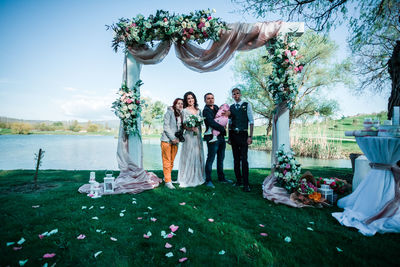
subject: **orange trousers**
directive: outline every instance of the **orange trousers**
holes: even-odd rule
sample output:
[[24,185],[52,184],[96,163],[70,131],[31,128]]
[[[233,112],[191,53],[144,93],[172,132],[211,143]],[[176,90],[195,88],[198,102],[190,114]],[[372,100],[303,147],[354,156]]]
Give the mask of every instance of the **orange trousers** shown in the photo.
[[174,145],[167,142],[161,142],[162,161],[163,165],[164,180],[167,184],[167,182],[171,182],[171,174],[173,167],[175,157],[177,153],[178,147],[177,145]]

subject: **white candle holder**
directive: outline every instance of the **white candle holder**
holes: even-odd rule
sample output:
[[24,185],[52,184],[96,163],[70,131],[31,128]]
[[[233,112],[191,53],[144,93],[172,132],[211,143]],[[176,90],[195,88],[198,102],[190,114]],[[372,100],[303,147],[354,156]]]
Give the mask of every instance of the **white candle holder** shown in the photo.
[[104,193],[113,193],[115,188],[115,178],[111,175],[113,175],[113,172],[111,171],[106,171],[105,174],[106,176],[104,178]]

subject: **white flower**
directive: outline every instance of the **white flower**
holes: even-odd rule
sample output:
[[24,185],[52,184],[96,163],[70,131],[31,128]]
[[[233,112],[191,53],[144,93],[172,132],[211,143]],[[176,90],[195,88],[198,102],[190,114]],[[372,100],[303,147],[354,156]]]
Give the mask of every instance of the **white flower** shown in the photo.
[[207,21],[205,24],[206,27],[210,27],[210,23]]
[[182,22],[182,24],[181,24],[183,28],[186,28],[187,24],[186,22]]
[[123,111],[127,111],[128,109],[126,105],[125,105],[123,106],[122,106],[121,110]]
[[213,8],[212,11],[212,13],[216,13],[216,9]]
[[207,28],[206,27],[202,27],[201,30],[202,32],[203,30],[203,32],[207,30]]
[[204,23],[206,21],[205,18],[201,18],[200,21],[200,22]]
[[134,106],[133,104],[129,104],[128,106],[129,107],[127,108],[132,110]]
[[126,116],[124,117],[129,118],[130,117],[130,113],[128,113],[124,115]]

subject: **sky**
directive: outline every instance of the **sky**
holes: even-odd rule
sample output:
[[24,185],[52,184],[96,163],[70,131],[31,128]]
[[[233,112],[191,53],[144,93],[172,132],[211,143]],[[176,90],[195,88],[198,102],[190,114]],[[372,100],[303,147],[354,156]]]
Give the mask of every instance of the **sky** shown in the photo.
[[[78,121],[116,119],[110,108],[122,80],[123,55],[122,51],[115,53],[111,47],[112,31],[106,31],[105,25],[114,23],[121,17],[130,18],[140,14],[147,16],[161,9],[183,14],[196,10],[216,8],[216,16],[227,22],[251,22],[285,19],[278,16],[259,19],[251,15],[238,13],[240,6],[232,4],[230,0],[177,1],[95,0],[56,0],[0,0],[0,116],[33,120],[80,120]],[[192,91],[196,94],[202,107],[202,96],[208,92],[214,93],[217,105],[224,103],[230,95],[230,90],[238,82],[232,70],[233,60],[216,72],[198,73],[186,68],[176,57],[172,48],[167,56],[160,64],[142,66],[141,77],[144,83],[141,89],[142,96],[159,100],[170,106],[176,97],[182,97],[185,92]],[[368,113],[386,110],[388,94],[378,95],[365,94],[361,96],[351,95],[351,89],[339,86],[328,93],[329,97],[337,100],[340,105],[340,115],[354,115],[360,113]],[[340,47],[336,57],[338,61],[350,55],[346,45],[347,28],[341,25],[329,36],[336,41]]]

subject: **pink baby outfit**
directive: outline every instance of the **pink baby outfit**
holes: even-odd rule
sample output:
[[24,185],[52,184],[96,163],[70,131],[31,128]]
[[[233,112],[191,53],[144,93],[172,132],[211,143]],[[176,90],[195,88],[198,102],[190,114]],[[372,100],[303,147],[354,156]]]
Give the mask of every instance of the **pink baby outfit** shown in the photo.
[[[225,116],[221,114],[223,113],[230,110],[230,108],[228,104],[222,104],[217,112],[214,120],[219,124],[225,128],[228,123],[229,119],[228,116],[225,115]],[[212,132],[212,134],[215,136],[217,136],[221,133],[218,131],[213,129]]]

